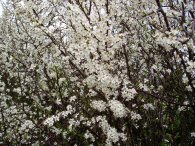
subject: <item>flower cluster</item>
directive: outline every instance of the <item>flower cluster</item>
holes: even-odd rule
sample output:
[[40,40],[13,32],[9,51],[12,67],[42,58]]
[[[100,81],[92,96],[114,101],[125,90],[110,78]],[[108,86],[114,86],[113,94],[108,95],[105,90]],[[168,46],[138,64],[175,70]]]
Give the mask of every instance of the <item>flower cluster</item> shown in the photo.
[[0,140],[7,145],[103,145],[194,145],[194,133],[189,131],[195,131],[195,45],[194,26],[193,1],[179,0],[141,0],[137,1],[133,0],[8,0],[4,5],[4,10],[0,19]]

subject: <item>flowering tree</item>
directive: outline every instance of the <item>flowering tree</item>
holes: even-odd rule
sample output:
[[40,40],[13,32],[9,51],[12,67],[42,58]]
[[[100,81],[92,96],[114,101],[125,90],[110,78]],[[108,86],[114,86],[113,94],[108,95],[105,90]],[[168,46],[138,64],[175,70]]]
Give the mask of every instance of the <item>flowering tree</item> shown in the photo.
[[1,20],[0,28],[0,107],[1,111],[0,120],[0,140],[7,145],[21,144],[38,145],[127,145],[194,145],[195,132],[195,69],[194,28],[195,16],[193,8],[193,1],[188,0],[141,0],[137,1],[129,0],[7,0]]

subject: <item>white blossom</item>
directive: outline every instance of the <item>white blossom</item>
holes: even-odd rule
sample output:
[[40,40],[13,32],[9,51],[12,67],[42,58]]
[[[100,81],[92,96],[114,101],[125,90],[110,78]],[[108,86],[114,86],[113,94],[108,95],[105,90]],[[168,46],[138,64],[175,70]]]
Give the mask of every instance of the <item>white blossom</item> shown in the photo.
[[116,100],[110,100],[108,104],[110,108],[110,109],[113,113],[115,117],[120,118],[127,116],[127,112],[124,106],[120,101]]
[[106,102],[105,102],[101,100],[93,100],[91,104],[92,107],[97,110],[101,112],[105,111],[107,106]]

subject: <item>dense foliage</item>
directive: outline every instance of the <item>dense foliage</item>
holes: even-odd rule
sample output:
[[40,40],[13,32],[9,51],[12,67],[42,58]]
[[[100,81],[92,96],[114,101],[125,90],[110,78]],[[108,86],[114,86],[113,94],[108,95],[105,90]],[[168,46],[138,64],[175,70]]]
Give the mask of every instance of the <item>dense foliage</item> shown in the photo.
[[179,145],[188,146],[195,144],[195,26],[195,10],[193,6],[195,2],[191,0],[6,0],[0,22],[0,141],[7,145],[32,145],[36,146],[43,145],[51,146],[55,145],[70,146],[74,145],[83,146],[123,145],[132,146],[142,145],[147,146],[158,146]]

